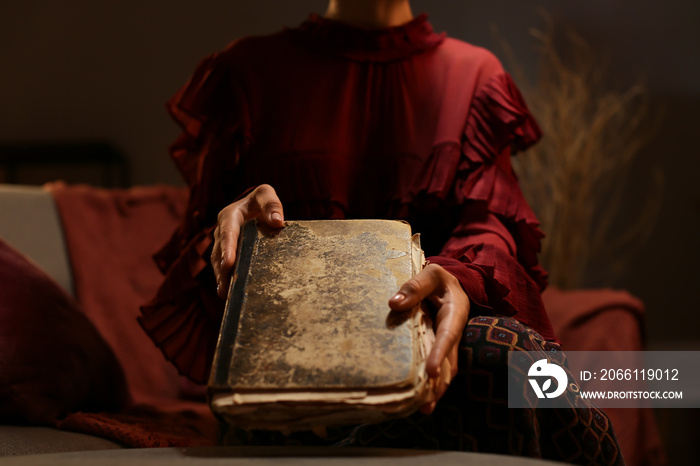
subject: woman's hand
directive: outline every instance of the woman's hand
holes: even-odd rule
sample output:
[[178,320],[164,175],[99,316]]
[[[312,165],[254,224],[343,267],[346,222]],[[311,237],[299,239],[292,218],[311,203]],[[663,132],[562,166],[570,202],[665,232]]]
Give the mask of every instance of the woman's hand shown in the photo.
[[395,311],[409,311],[425,300],[430,301],[437,310],[435,319],[436,331],[436,338],[426,363],[426,370],[430,378],[435,380],[435,401],[428,403],[421,408],[422,413],[429,414],[434,410],[436,403],[446,390],[448,385],[457,372],[457,361],[458,347],[462,332],[468,320],[470,305],[469,299],[463,290],[458,280],[441,266],[434,264],[429,264],[420,272],[401,286],[397,294],[389,300],[389,307]]
[[256,219],[273,228],[282,228],[284,224],[284,217],[282,205],[274,189],[270,185],[264,184],[256,188],[243,198],[222,209],[218,216],[217,226],[214,232],[214,245],[211,257],[211,263],[213,267],[217,283],[217,292],[220,298],[227,298],[230,279],[231,270],[235,262],[238,239],[242,225],[248,220]]

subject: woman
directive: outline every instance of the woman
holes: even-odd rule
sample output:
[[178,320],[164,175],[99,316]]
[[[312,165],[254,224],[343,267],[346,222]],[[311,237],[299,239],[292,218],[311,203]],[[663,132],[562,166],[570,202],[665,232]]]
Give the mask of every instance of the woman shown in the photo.
[[[547,280],[536,259],[541,235],[534,215],[524,200],[510,165],[511,149],[524,149],[538,140],[541,133],[513,83],[496,58],[486,50],[434,33],[425,16],[413,17],[408,0],[331,0],[324,17],[313,15],[299,27],[268,36],[243,38],[203,61],[185,87],[169,103],[169,111],[185,130],[172,149],[172,156],[192,189],[186,219],[155,259],[167,277],[155,299],[143,308],[142,325],[171,361],[185,374],[202,383],[208,374],[232,269],[239,229],[244,221],[255,218],[275,228],[283,227],[284,218],[405,218],[421,234],[429,265],[397,291],[388,306],[397,311],[410,309],[420,302],[430,302],[436,308],[436,343],[426,364],[429,377],[436,379],[439,402],[430,404],[405,422],[401,435],[387,432],[401,422],[361,428],[343,442],[367,445],[414,446],[514,453],[579,461],[621,462],[611,429],[603,420],[593,429],[595,441],[583,448],[575,427],[571,429],[574,446],[560,445],[546,434],[572,422],[535,410],[508,410],[504,390],[481,394],[480,389],[503,379],[507,349],[554,350],[559,349],[539,295]],[[497,357],[482,357],[483,349],[498,347]]]

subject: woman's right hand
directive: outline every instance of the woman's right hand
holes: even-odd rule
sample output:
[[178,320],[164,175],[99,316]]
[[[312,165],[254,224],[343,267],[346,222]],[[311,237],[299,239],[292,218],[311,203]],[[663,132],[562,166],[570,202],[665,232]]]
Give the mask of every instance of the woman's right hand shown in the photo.
[[284,217],[282,205],[274,189],[271,185],[263,184],[256,188],[243,198],[222,209],[218,215],[217,227],[214,232],[214,246],[211,256],[211,260],[217,283],[217,293],[220,297],[226,299],[228,292],[232,269],[235,262],[238,239],[242,226],[247,220],[256,219],[273,228],[282,228],[284,224]]

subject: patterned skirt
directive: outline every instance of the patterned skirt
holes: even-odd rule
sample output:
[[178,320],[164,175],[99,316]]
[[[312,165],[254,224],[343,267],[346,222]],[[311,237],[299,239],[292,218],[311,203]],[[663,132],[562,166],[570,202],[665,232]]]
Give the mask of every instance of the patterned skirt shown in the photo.
[[322,438],[310,432],[296,432],[286,436],[277,432],[245,431],[221,424],[221,443],[232,445],[326,445],[449,450],[507,454],[548,459],[580,464],[624,465],[611,423],[605,414],[589,402],[580,398],[568,387],[563,396],[570,402],[567,408],[537,408],[536,397],[531,408],[508,408],[508,351],[540,352],[565,363],[565,356],[558,344],[546,341],[533,330],[512,318],[504,317],[475,317],[470,320],[463,333],[458,356],[459,372],[431,415],[424,415],[418,412],[406,418],[395,419],[376,424],[366,424],[328,430],[326,437]]

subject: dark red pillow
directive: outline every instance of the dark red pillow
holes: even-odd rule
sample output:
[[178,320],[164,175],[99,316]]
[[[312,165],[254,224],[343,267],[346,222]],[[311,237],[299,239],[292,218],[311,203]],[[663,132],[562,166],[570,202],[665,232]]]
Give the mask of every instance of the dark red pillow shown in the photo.
[[120,365],[111,349],[74,301],[44,272],[24,256],[0,239],[0,423],[51,424],[54,420],[72,411],[106,411],[118,409],[128,401],[125,379]]

